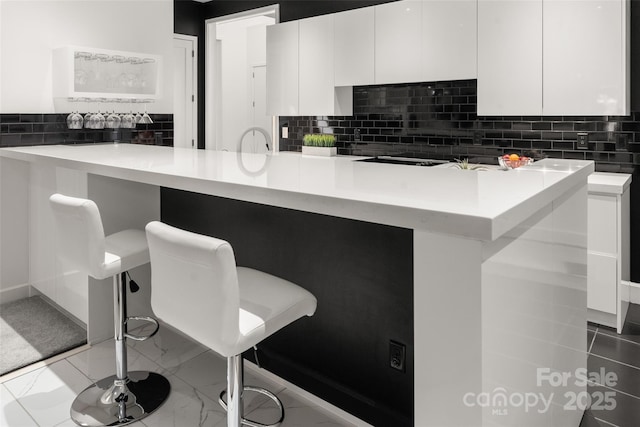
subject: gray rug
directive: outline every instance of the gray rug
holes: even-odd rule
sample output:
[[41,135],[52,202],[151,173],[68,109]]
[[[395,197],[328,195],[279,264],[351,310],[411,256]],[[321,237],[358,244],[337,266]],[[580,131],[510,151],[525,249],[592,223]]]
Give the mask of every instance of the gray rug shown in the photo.
[[86,343],[86,331],[40,297],[36,296],[0,305],[0,376],[4,374],[33,363],[50,357]]

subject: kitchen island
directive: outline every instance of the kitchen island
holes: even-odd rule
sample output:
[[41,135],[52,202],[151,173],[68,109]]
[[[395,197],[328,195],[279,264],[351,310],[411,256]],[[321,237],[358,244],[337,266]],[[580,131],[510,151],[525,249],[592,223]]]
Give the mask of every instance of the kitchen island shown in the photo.
[[[143,226],[146,220],[195,216],[186,206],[192,197],[211,197],[232,216],[245,209],[258,209],[248,239],[261,240],[260,219],[280,216],[294,222],[301,218],[312,228],[334,224],[342,230],[331,238],[350,242],[367,238],[348,232],[353,226],[398,239],[388,244],[410,262],[410,288],[397,291],[411,316],[410,333],[402,368],[389,373],[411,378],[397,382],[397,394],[410,397],[404,417],[414,426],[578,426],[584,409],[570,400],[587,389],[574,377],[578,369],[586,369],[586,310],[587,177],[593,170],[593,162],[546,159],[516,170],[462,170],[451,167],[416,167],[356,162],[354,157],[318,158],[292,153],[257,155],[123,144],[10,148],[0,150],[2,182],[1,237],[17,238],[9,219],[28,218],[29,283],[41,291],[72,295],[55,301],[72,313],[84,298],[84,311],[76,316],[87,323],[90,339],[109,335],[100,329],[111,308],[104,308],[105,295],[85,278],[59,270],[55,262],[55,242],[51,241],[46,197],[54,191],[95,199],[104,213],[107,234],[123,226]],[[386,389],[390,384],[382,382],[358,389],[335,378],[324,381],[313,364],[295,360],[302,368],[273,371],[304,387],[310,377],[320,385],[309,390],[331,402],[331,393],[349,395],[362,405],[344,404],[343,408],[364,419],[367,405],[373,409],[394,404],[366,395],[366,388]],[[270,268],[277,273],[300,270],[299,263],[308,261],[295,257],[287,265]],[[361,331],[376,338],[385,352],[395,337]],[[322,347],[321,330],[313,329],[314,317],[307,322],[315,333],[309,340]],[[332,294],[342,295],[344,283],[326,282]],[[323,307],[336,302],[318,297],[318,320]],[[15,203],[21,190],[28,194],[28,203]],[[368,418],[373,425],[394,425],[389,421]],[[304,275],[290,278],[307,288]],[[3,258],[0,273],[13,267]],[[247,265],[263,255],[244,256]],[[331,321],[349,323],[351,314]],[[352,276],[377,281],[360,271]],[[552,373],[568,379],[557,384]],[[280,241],[284,245],[296,236],[284,236]],[[379,366],[379,370],[392,370],[387,363]],[[365,350],[359,355],[364,362],[369,356]],[[142,288],[143,301],[151,290]],[[333,269],[341,275],[343,267]],[[218,212],[219,222],[226,217]]]

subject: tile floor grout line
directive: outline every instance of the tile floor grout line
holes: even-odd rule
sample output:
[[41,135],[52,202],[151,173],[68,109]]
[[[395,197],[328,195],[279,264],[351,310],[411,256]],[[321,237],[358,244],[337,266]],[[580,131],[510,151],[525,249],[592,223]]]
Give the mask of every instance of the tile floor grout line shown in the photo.
[[[182,337],[190,341],[195,343],[204,349],[188,359],[182,360],[181,359],[180,364],[185,363],[205,353],[211,350],[199,342],[187,336],[180,331],[167,325],[162,322],[159,322],[161,328],[165,328]],[[128,348],[132,348],[159,366],[162,370],[170,371],[171,368],[166,368],[156,361],[152,359],[141,351],[135,348],[135,345],[129,345],[128,343]],[[157,349],[160,350],[162,356],[164,350],[160,347],[154,339],[155,335],[146,340],[140,341],[142,342],[150,340]],[[142,325],[135,329],[143,330],[147,325]]]
[[618,425],[604,420],[600,418],[594,417],[597,421],[604,423],[612,427],[619,427]]
[[617,393],[620,393],[627,396],[640,401],[640,397],[636,396],[633,395],[628,393],[611,387],[589,380],[588,383],[592,385],[595,385],[608,389]]
[[[73,355],[70,356],[64,359],[65,360],[76,370],[83,376],[88,379],[88,380],[92,385],[96,383],[88,376],[88,375],[81,371],[79,367],[77,367],[74,363],[67,359],[74,356],[75,355]],[[89,351],[92,349],[90,348],[86,350]]]
[[628,364],[624,362],[606,357],[606,356],[599,355],[594,353],[589,354],[593,356],[612,362],[625,366],[632,368],[636,370],[640,370],[640,367]]
[[11,391],[8,387],[4,386],[4,384],[0,384],[0,387],[4,387],[7,392],[12,396],[14,400],[19,406],[28,416],[34,423],[35,425],[39,427],[40,425],[34,418],[30,412],[25,408],[17,397]]
[[632,340],[627,339],[623,337],[616,333],[616,335],[604,333],[600,332],[600,335],[613,339],[616,339],[622,341],[639,346],[640,346],[640,343],[637,342]]

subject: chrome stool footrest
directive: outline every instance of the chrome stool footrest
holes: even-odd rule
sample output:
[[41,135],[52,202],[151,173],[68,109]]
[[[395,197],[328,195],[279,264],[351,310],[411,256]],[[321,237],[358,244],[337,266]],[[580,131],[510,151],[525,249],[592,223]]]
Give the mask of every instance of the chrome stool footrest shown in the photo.
[[[271,399],[277,406],[280,411],[280,417],[278,421],[272,424],[264,424],[254,421],[242,418],[242,424],[251,427],[276,427],[280,425],[284,419],[284,408],[282,403],[276,395],[269,391],[263,388],[251,386],[244,386],[244,391],[256,392],[264,395]],[[227,392],[225,388],[220,394],[219,399],[219,403],[226,412],[227,410],[227,405],[224,398]]]
[[155,326],[154,330],[149,334],[145,336],[140,336],[127,333],[124,333],[124,336],[135,341],[144,341],[154,336],[158,332],[159,328],[159,324],[157,320],[151,317],[145,316],[132,316],[125,319],[125,324],[130,320],[135,320],[148,322],[154,324]]

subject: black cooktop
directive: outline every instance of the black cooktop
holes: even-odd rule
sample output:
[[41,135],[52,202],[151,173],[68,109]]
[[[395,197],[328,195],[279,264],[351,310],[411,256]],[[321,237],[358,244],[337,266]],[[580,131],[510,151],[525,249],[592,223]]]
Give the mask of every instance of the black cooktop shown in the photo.
[[356,160],[362,162],[382,163],[391,164],[405,165],[420,166],[433,166],[448,163],[447,161],[443,160],[426,159],[409,157],[391,156],[377,156],[368,158]]

